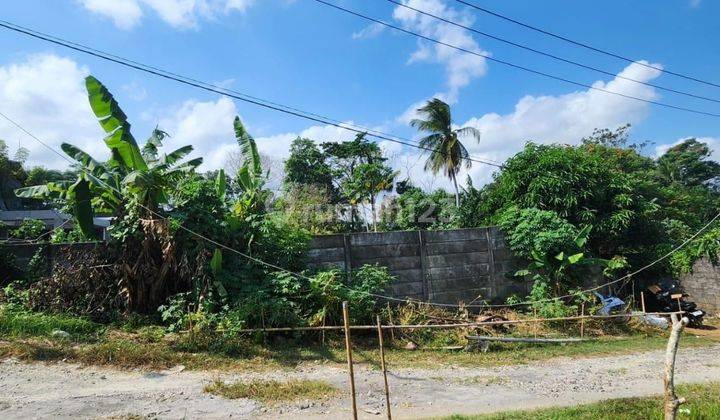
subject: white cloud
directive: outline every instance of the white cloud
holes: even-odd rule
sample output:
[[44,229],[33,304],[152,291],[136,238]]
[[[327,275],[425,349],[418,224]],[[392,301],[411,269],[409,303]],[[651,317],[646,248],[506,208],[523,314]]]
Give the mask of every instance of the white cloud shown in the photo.
[[195,148],[191,157],[203,157],[204,162],[201,170],[212,170],[222,168],[226,157],[230,151],[238,147],[235,141],[232,122],[237,113],[237,109],[233,101],[223,96],[215,101],[205,101],[187,100],[169,116],[161,117],[157,122],[159,127],[170,134],[163,144],[168,151],[187,145],[191,145]]
[[133,80],[133,81],[122,86],[122,90],[132,99],[136,101],[144,101],[147,97],[147,91],[137,80]]
[[[524,96],[516,104],[513,112],[503,115],[491,113],[469,119],[461,126],[473,126],[481,131],[481,142],[466,139],[464,143],[473,157],[501,162],[520,151],[526,142],[576,144],[596,128],[614,128],[627,123],[635,124],[641,122],[649,112],[649,104],[591,89],[555,96]],[[649,100],[655,100],[659,98],[654,88],[617,78],[608,82],[596,81],[593,87]],[[422,171],[423,158],[420,163],[405,171],[417,185],[451,188],[450,181],[441,176],[436,177]],[[633,63],[624,69],[619,75],[641,81],[651,81],[660,75],[660,71]],[[498,168],[474,162],[469,172],[476,186],[489,182],[493,172]],[[412,105],[397,120],[406,122],[414,116],[414,110],[425,102],[421,101]],[[458,182],[464,185],[468,172],[463,169],[458,176]],[[413,161],[410,156],[419,156],[415,151],[410,151],[407,160]],[[652,65],[661,68],[660,64]]]
[[110,18],[117,27],[126,30],[131,29],[139,23],[143,15],[142,10],[137,0],[79,0],[83,7],[94,13]]
[[385,27],[384,25],[378,23],[374,23],[367,26],[359,31],[352,33],[352,39],[369,39],[373,38],[377,36],[384,31]]
[[[70,59],[50,54],[39,54],[26,57],[24,61],[0,67],[0,110],[26,128],[54,149],[60,152],[60,143],[67,142],[77,146],[99,159],[107,158],[107,149],[102,140],[105,136],[97,122],[89,106],[84,85],[84,77],[89,74],[89,70]],[[65,160],[27,136],[3,119],[0,119],[0,138],[4,139],[12,149],[19,145],[26,148],[30,151],[28,166],[44,165],[52,168],[64,168],[69,165]]]
[[[595,90],[589,89],[556,96],[525,96],[518,101],[513,112],[505,115],[491,113],[468,120],[463,126],[473,126],[481,131],[482,139],[478,144],[470,143],[466,145],[472,155],[502,161],[519,151],[526,142],[578,144],[581,138],[590,134],[596,128],[613,128],[628,123],[635,124],[643,120],[649,112],[649,104]],[[608,82],[598,81],[594,83],[593,87],[649,100],[658,100],[658,95],[654,88],[622,79],[616,78]],[[620,76],[646,82],[654,79],[660,75],[660,71],[633,63],[620,72]],[[474,164],[472,171],[473,178],[484,181],[489,181],[491,172],[486,165]],[[660,63],[652,65],[656,67],[661,67]]]
[[[153,123],[157,122],[160,128],[169,133],[171,137],[165,140],[165,148],[173,149],[189,144],[194,146],[193,156],[202,156],[205,160],[200,170],[212,170],[225,167],[230,153],[239,150],[234,135],[232,123],[238,112],[234,102],[228,98],[222,97],[214,101],[203,101],[190,100],[185,102],[165,118],[146,115],[144,119]],[[318,143],[346,141],[355,138],[355,133],[335,126],[326,125],[324,126],[311,126],[301,131],[284,133],[269,136],[255,137],[259,152],[277,159],[287,159],[292,141],[298,137],[310,138]],[[244,121],[251,135],[254,129]]]
[[[457,101],[457,97],[460,89],[468,85],[473,79],[484,75],[487,70],[487,62],[485,58],[442,45],[420,40],[418,44],[418,49],[410,56],[409,63],[427,61],[439,63],[445,65],[447,91],[443,94],[448,102],[453,103]],[[401,23],[403,27],[447,44],[485,55],[490,55],[488,51],[483,51],[467,30],[446,23],[398,5],[393,12],[393,17]],[[404,0],[404,4],[419,10],[454,21],[466,26],[472,26],[475,16],[446,6],[442,0]]]
[[197,26],[200,19],[212,20],[221,15],[236,12],[244,13],[256,0],[80,0],[81,5],[92,12],[113,20],[116,26],[122,29],[129,30],[139,24],[144,14],[142,10],[150,10],[156,13],[158,17],[173,27],[182,28],[192,28]]

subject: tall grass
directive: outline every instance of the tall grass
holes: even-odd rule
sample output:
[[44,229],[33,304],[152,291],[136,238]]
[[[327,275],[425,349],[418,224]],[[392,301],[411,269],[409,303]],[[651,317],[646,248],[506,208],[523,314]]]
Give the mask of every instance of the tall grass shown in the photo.
[[105,328],[101,325],[82,318],[59,314],[46,314],[26,311],[12,305],[0,306],[0,335],[7,338],[36,337],[47,337],[52,336],[53,332],[58,330],[66,332],[74,339],[87,339],[95,336]]

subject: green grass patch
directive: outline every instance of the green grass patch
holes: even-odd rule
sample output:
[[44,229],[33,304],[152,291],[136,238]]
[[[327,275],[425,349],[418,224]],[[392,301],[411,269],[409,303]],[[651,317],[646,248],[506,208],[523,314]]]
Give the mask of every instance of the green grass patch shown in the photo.
[[54,331],[63,331],[69,333],[72,339],[81,340],[86,340],[95,337],[106,328],[101,325],[82,318],[56,314],[46,314],[26,311],[7,306],[0,307],[0,335],[7,337],[51,337]]
[[205,386],[205,392],[211,393],[231,399],[244,398],[256,400],[268,404],[300,400],[316,400],[323,399],[336,394],[339,390],[326,382],[317,380],[298,379],[283,382],[271,380],[262,380],[244,381],[228,384],[219,380]]
[[[105,326],[77,317],[29,312],[10,305],[0,306],[0,357],[16,357],[23,360],[65,360],[91,365],[105,365],[123,368],[165,369],[182,363],[187,369],[216,369],[262,371],[285,368],[292,369],[303,363],[316,363],[345,364],[345,352],[342,334],[327,334],[326,346],[317,345],[316,337],[300,336],[296,337],[272,335],[265,337],[229,337],[220,333],[208,332],[192,334],[167,334],[162,326],[149,325],[150,318],[137,318],[126,324]],[[617,355],[664,349],[667,341],[665,332],[652,333],[635,333],[621,338],[605,337],[592,341],[565,345],[549,344],[495,343],[487,353],[432,349],[406,350],[402,340],[387,344],[386,357],[389,366],[396,368],[410,367],[431,369],[452,366],[472,367],[522,364],[562,357],[580,358]],[[356,362],[379,368],[379,353],[375,336],[355,334],[353,341]],[[698,336],[689,333],[682,336],[681,347],[690,347],[718,344],[717,338]],[[69,340],[52,334],[56,329],[70,333]]]
[[[605,419],[624,420],[647,419],[663,419],[663,402],[662,397],[647,397],[645,398],[632,398],[612,399],[597,403],[564,408],[551,408],[527,411],[517,411],[475,416],[463,416],[457,415],[445,418],[447,420],[518,420],[522,419],[549,420]],[[711,383],[684,385],[678,387],[676,393],[680,396],[686,397],[688,402],[681,406],[678,419],[720,419],[720,381]]]

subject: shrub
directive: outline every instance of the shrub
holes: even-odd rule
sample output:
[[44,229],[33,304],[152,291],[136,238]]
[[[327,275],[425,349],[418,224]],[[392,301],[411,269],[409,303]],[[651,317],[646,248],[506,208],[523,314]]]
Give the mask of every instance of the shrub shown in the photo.
[[32,240],[36,239],[42,235],[47,229],[45,223],[40,220],[32,219],[24,219],[21,225],[15,229],[10,231],[10,233],[13,238],[27,240]]
[[90,251],[86,250],[67,250],[62,262],[56,263],[51,276],[41,279],[30,286],[28,296],[28,305],[31,309],[57,313],[65,313],[81,316],[85,316],[96,321],[109,321],[125,311],[127,307],[118,284],[119,268],[118,264],[112,264],[113,258],[107,247],[97,247]]
[[515,255],[521,258],[531,259],[533,251],[542,255],[555,255],[572,247],[574,239],[578,234],[577,229],[554,212],[535,208],[518,209],[517,207],[511,207],[500,215],[499,220],[500,227],[506,234],[509,246]]

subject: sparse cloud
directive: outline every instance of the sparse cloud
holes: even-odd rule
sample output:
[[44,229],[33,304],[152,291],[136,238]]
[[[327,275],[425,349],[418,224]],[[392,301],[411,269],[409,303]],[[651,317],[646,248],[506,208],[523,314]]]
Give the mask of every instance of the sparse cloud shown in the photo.
[[[464,52],[439,44],[430,44],[426,41],[418,40],[418,49],[414,51],[407,62],[411,64],[426,61],[439,63],[445,66],[446,80],[445,84],[447,89],[443,94],[446,101],[452,103],[456,102],[460,89],[468,85],[473,79],[483,76],[487,70],[487,60],[482,57]],[[441,42],[485,55],[491,55],[491,53],[482,49],[467,30],[443,22],[398,5],[393,12],[393,18],[399,22],[404,27]],[[404,4],[419,10],[457,22],[466,26],[472,26],[474,19],[473,15],[447,6],[442,0],[404,0]]]
[[352,39],[368,39],[373,38],[377,36],[383,32],[385,28],[385,26],[378,23],[372,23],[359,31],[352,33]]
[[122,86],[122,90],[132,99],[136,101],[144,101],[147,97],[147,91],[137,80],[133,80],[133,81]]
[[84,8],[93,13],[112,20],[119,29],[129,30],[139,25],[147,10],[153,12],[162,20],[173,27],[185,29],[197,27],[200,19],[211,20],[221,15],[237,12],[244,13],[256,0],[78,0]]

